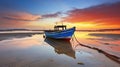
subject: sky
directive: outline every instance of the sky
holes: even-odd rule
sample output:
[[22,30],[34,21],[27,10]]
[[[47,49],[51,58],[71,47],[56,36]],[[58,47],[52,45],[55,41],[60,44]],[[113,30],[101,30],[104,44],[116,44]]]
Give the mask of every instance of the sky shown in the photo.
[[94,29],[107,29],[120,28],[120,0],[0,0],[0,29],[9,29],[18,28],[35,29],[52,29],[56,22],[58,22],[58,24],[62,24],[60,23],[62,22],[67,25],[68,25],[68,27],[76,26],[78,30],[85,29],[83,30]]

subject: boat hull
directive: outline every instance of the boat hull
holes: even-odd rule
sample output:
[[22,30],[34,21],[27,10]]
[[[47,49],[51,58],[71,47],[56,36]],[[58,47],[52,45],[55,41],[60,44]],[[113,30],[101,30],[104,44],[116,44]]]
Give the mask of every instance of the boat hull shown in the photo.
[[71,38],[75,31],[75,27],[61,31],[56,31],[58,32],[54,31],[51,32],[45,31],[45,36],[49,38],[60,39],[64,39],[68,40],[71,39]]

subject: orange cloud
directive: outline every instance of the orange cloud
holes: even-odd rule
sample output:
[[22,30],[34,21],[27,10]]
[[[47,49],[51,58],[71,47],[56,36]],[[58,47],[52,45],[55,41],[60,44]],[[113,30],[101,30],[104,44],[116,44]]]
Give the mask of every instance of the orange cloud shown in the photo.
[[99,23],[105,25],[120,25],[120,2],[112,4],[104,4],[97,6],[92,7],[84,9],[74,9],[67,12],[68,16],[64,18],[66,20],[64,21],[71,22],[75,22],[73,23],[82,22],[90,22]]

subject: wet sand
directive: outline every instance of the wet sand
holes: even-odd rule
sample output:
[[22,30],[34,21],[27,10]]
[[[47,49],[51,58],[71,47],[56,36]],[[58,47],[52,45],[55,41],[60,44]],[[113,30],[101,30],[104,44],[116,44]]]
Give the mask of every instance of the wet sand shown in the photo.
[[[79,46],[77,41],[71,40],[70,42],[66,41],[60,41],[52,39],[47,39],[43,38],[43,34],[39,34],[37,33],[31,34],[28,33],[24,34],[7,34],[3,35],[5,34],[0,35],[1,36],[0,39],[1,39],[0,44],[0,67],[119,67],[120,65],[120,64],[112,60],[108,57],[101,53],[96,50],[91,49],[80,45]],[[78,40],[80,41],[79,38]]]
[[3,40],[15,38],[20,38],[29,37],[36,34],[43,34],[43,32],[36,32],[38,33],[34,32],[29,32],[31,33],[0,33],[0,41]]

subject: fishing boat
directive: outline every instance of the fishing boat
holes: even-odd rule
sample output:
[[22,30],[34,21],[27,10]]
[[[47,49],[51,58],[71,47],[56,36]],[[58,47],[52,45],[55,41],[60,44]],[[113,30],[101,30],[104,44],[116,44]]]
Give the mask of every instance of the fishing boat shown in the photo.
[[54,28],[54,30],[49,30],[45,31],[45,37],[56,39],[65,39],[70,40],[75,31],[75,27],[74,27],[67,29],[66,25],[55,25]]

